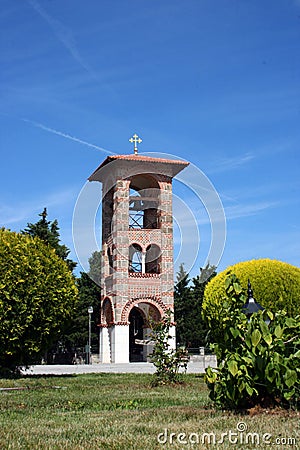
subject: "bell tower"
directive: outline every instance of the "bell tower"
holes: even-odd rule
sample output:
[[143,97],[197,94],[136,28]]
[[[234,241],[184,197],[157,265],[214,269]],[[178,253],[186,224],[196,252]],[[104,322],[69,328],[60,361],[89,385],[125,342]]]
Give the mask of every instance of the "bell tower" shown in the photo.
[[[184,161],[151,157],[138,154],[137,144],[142,141],[136,134],[130,140],[134,145],[134,154],[108,156],[89,178],[89,181],[98,181],[102,183],[102,255],[101,284],[102,288],[100,330],[100,360],[104,363],[126,363],[130,361],[147,361],[147,356],[152,350],[151,346],[144,344],[149,334],[148,319],[161,320],[168,309],[173,310],[173,291],[174,287],[173,260],[172,178],[189,164]],[[175,327],[171,327],[174,335],[173,341],[175,346]]]

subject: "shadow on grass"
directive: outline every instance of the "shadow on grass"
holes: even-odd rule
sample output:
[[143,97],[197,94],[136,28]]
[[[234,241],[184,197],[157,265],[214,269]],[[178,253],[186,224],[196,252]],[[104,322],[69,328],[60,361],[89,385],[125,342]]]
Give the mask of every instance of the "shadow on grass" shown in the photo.
[[65,378],[63,379],[70,378],[70,379],[73,378],[79,377],[77,376],[81,374],[22,374],[17,378],[21,379],[25,379],[27,378],[32,379],[57,378]]
[[0,374],[0,380],[13,380],[30,379],[59,378],[75,378],[80,374],[33,374],[27,373],[29,374],[23,374],[20,372],[5,371],[1,371]]

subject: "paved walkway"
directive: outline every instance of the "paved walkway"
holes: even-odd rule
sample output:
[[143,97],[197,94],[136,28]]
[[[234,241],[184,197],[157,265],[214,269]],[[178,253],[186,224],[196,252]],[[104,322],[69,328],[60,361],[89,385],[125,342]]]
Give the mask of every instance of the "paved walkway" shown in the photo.
[[[98,373],[154,373],[155,369],[152,363],[139,363],[117,364],[103,364],[99,363],[97,364],[92,364],[88,365],[84,364],[74,365],[36,365],[22,371],[23,375],[70,375],[75,374]],[[204,365],[204,361],[197,361],[193,362],[188,362],[187,373],[204,373]],[[209,364],[205,364],[207,368],[208,365],[215,366],[214,361],[209,361]]]

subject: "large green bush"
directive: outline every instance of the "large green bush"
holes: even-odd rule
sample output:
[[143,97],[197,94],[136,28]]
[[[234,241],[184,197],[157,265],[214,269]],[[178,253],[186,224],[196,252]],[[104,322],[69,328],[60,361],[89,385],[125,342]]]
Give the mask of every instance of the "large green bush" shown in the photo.
[[218,335],[213,349],[218,359],[218,369],[207,368],[205,377],[210,393],[210,397],[219,407],[230,409],[248,408],[258,404],[268,407],[278,405],[288,407],[298,407],[300,403],[300,315],[289,318],[283,310],[275,313],[265,310],[252,315],[249,320],[240,307],[245,303],[245,298],[238,280],[233,273],[225,281],[225,287],[229,302],[224,302],[224,307],[226,311],[223,322],[223,333]]
[[77,299],[77,290],[74,279],[66,263],[56,254],[54,250],[39,239],[1,229],[0,234],[0,369],[14,369],[19,365],[27,365],[37,361],[48,348],[72,316]]
[[233,273],[237,276],[245,293],[247,288],[248,279],[250,279],[255,299],[265,308],[275,313],[279,310],[285,310],[289,317],[300,313],[300,269],[289,264],[275,260],[265,259],[258,259],[239,263],[229,267],[211,280],[205,288],[203,306],[203,314],[213,331],[218,328],[224,316],[224,310],[223,305],[224,301],[228,300],[225,289],[225,280],[229,273]]

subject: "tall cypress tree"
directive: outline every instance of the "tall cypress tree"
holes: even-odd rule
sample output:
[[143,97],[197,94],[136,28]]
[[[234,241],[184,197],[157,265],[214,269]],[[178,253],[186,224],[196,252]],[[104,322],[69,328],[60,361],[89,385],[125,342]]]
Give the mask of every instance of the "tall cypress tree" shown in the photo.
[[[75,308],[72,319],[68,326],[53,347],[50,355],[49,362],[66,363],[70,363],[75,360],[73,356],[82,357],[84,361],[86,356],[85,351],[88,342],[89,324],[89,320],[88,307],[93,306],[93,312],[91,318],[91,342],[92,352],[98,353],[99,339],[99,333],[98,326],[100,319],[100,306],[101,294],[99,268],[99,264],[100,252],[94,252],[91,258],[89,258],[90,269],[88,273],[80,272],[80,278],[76,279],[78,290],[78,295],[79,299]],[[92,280],[91,275],[97,274],[97,284]]]
[[[100,268],[101,252],[95,251],[89,259],[89,273],[81,272],[77,282],[79,298],[76,310],[74,312],[74,318],[69,328],[65,334],[64,339],[65,346],[74,352],[77,349],[82,349],[86,346],[88,339],[88,309],[91,305],[93,308],[93,312],[91,318],[91,344],[92,350],[97,352],[99,341],[99,333],[98,326],[100,319],[100,302],[101,298],[100,277]],[[95,278],[97,282],[93,281]]]
[[202,317],[202,305],[205,286],[211,277],[215,275],[215,267],[208,265],[203,269],[200,269],[200,275],[196,276],[190,281],[189,276],[186,272],[182,263],[176,277],[177,281],[174,292],[174,303],[176,327],[176,336],[177,344],[192,348],[197,348],[205,345],[208,329]]
[[191,294],[191,290],[189,286],[190,281],[189,279],[189,275],[184,268],[184,264],[181,264],[178,272],[176,276],[177,283],[176,283],[174,291],[174,316],[176,324],[176,338],[177,344],[185,346],[191,346],[190,337],[190,331],[191,327],[189,322],[189,318],[191,307],[192,298]]
[[79,296],[79,300],[76,308],[74,312],[74,316],[69,328],[65,332],[63,337],[64,347],[70,351],[75,352],[79,350],[84,350],[88,340],[88,309],[91,305],[93,308],[93,312],[91,318],[91,345],[93,352],[98,352],[98,340],[99,331],[97,326],[100,318],[100,293],[101,295],[100,287],[91,279],[87,273],[81,272],[80,276],[77,280],[77,284]]
[[100,286],[101,280],[101,258],[102,252],[100,251],[94,251],[89,259],[89,264],[90,268],[88,274],[91,279],[92,280],[98,285]]
[[38,237],[55,250],[58,256],[62,258],[67,264],[71,272],[76,267],[77,263],[68,258],[70,251],[65,245],[60,244],[60,236],[59,232],[58,221],[55,219],[52,223],[47,220],[47,210],[48,209],[44,208],[43,212],[38,215],[42,218],[35,223],[28,223],[25,229],[20,232],[23,234],[28,234],[33,237]]
[[204,292],[206,285],[212,277],[216,276],[215,266],[210,266],[208,263],[205,268],[200,268],[200,274],[192,279],[191,294],[193,298],[194,309],[196,328],[194,331],[194,341],[195,347],[206,346],[208,342],[208,333],[209,329],[207,325],[202,316],[202,305],[204,296]]

